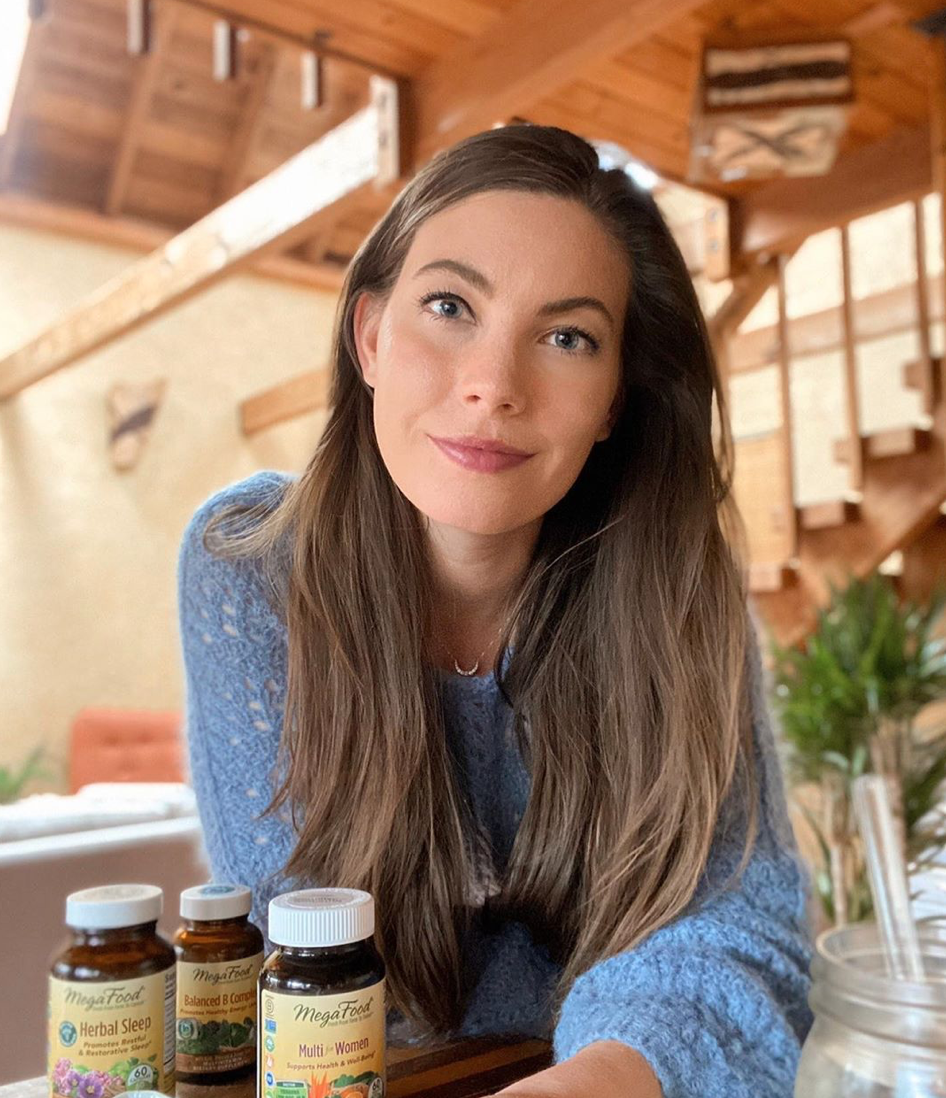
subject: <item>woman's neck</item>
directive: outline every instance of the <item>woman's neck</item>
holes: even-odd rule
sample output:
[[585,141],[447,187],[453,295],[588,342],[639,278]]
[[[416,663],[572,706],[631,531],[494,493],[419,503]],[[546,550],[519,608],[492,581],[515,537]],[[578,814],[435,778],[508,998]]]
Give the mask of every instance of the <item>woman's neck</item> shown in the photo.
[[477,674],[487,674],[495,662],[509,606],[531,560],[541,521],[505,533],[484,535],[431,523],[427,526],[435,592],[435,601],[430,648],[435,663],[448,671],[467,670],[478,664]]

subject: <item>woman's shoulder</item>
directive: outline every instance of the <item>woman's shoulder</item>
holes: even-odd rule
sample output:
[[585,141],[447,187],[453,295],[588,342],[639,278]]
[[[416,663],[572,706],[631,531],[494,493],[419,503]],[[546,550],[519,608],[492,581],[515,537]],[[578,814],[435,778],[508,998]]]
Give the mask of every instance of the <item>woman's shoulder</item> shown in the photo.
[[203,549],[203,535],[211,519],[216,515],[232,508],[251,509],[255,512],[263,512],[276,506],[282,497],[287,487],[297,479],[297,474],[273,470],[261,470],[216,490],[196,508],[185,527],[181,548],[190,549]]
[[274,587],[268,580],[274,571],[262,569],[260,560],[249,557],[221,554],[208,547],[204,537],[211,520],[225,512],[251,515],[256,523],[276,507],[288,486],[297,478],[293,473],[263,470],[216,490],[196,508],[186,525],[179,546],[177,572],[181,610],[198,605],[198,615],[205,620],[222,615],[219,625],[227,631],[226,626],[235,627],[237,613],[244,618],[267,614],[274,601]]

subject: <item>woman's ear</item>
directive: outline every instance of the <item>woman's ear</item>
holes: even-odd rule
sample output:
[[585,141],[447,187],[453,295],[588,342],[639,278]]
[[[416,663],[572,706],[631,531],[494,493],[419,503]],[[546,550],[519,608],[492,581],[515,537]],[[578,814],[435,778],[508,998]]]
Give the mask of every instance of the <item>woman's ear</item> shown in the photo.
[[353,314],[353,332],[359,365],[365,383],[373,389],[376,383],[377,353],[378,336],[382,310],[378,302],[367,291],[363,291],[356,302]]

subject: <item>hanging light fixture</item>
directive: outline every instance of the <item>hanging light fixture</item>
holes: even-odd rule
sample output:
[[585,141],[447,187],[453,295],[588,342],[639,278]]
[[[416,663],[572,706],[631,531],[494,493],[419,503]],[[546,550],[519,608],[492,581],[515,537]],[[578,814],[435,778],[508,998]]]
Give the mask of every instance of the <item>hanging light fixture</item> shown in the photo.
[[127,7],[127,47],[130,54],[137,55],[144,55],[150,53],[152,44],[153,12],[152,0],[128,0]]
[[309,50],[301,53],[301,102],[304,110],[314,110],[319,108],[324,104],[323,87],[323,64],[322,59],[316,52]]

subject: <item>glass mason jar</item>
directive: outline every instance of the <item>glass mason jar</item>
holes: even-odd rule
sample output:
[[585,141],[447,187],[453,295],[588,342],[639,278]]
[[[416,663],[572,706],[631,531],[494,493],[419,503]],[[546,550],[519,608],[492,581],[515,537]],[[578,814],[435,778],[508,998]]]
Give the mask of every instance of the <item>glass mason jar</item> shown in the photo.
[[892,980],[888,975],[875,923],[862,923],[833,929],[820,934],[812,967],[813,983],[809,999],[816,1020],[803,1046],[794,1092],[795,1098],[946,1098],[946,927],[918,926],[920,946],[927,982]]

